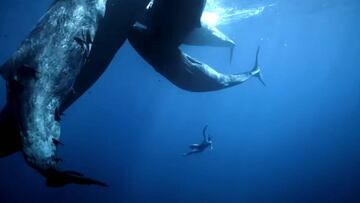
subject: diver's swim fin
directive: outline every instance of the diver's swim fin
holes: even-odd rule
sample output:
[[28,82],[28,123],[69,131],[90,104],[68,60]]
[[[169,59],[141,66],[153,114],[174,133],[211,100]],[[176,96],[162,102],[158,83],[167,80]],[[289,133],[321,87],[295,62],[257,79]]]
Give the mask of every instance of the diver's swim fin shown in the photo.
[[264,80],[263,81],[263,77],[260,67],[258,65],[258,57],[260,50],[260,45],[257,49],[255,62],[254,67],[251,72],[255,74],[253,75],[256,76],[265,87],[266,85],[266,84]]
[[61,187],[71,183],[83,185],[96,185],[104,187],[108,187],[109,186],[105,183],[100,181],[85,177],[84,175],[78,172],[72,171],[59,171],[55,169],[51,169],[45,173],[46,181],[46,185],[49,187]]

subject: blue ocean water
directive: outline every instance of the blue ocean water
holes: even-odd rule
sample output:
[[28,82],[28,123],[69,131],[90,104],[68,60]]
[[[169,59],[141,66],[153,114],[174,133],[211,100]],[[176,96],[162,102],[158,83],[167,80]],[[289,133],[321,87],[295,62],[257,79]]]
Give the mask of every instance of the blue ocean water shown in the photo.
[[[63,168],[77,170],[108,183],[111,187],[105,188],[71,185],[61,188],[47,188],[42,177],[26,165],[20,152],[0,160],[0,203],[80,202],[139,203],[291,203],[326,203],[360,202],[360,61],[358,56],[360,52],[359,1],[353,0],[255,0],[223,0],[224,5],[237,6],[242,9],[266,7],[261,13],[218,26],[237,43],[233,61],[229,64],[229,50],[220,48],[196,47],[183,46],[184,51],[225,73],[237,73],[249,70],[253,64],[257,46],[261,46],[260,62],[267,85],[263,87],[256,79],[226,90],[208,93],[191,93],[178,89],[157,73],[127,43],[121,48],[108,69],[98,82],[66,112],[62,122],[62,142],[66,145],[59,148],[59,154],[64,159]],[[0,63],[4,62],[15,50],[50,5],[51,0],[26,1],[22,0],[0,1]],[[209,124],[209,133],[214,137],[214,150],[184,158],[182,153],[187,151],[189,144],[201,141],[204,124]],[[5,83],[0,80],[0,106],[5,104]]]

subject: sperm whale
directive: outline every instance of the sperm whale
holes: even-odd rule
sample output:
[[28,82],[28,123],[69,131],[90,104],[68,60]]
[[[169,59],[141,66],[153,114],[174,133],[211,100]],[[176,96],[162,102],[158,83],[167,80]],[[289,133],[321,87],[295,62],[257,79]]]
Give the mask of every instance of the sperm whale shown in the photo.
[[235,43],[229,38],[217,29],[206,24],[200,25],[195,22],[199,22],[206,2],[205,0],[186,0],[182,1],[170,0],[156,0],[149,9],[147,17],[148,19],[144,22],[145,26],[134,26],[128,40],[142,58],[143,58],[158,72],[179,88],[189,91],[198,92],[215,91],[238,85],[248,80],[253,77],[259,78],[262,83],[265,84],[258,64],[259,49],[257,50],[255,63],[253,69],[244,73],[227,75],[218,72],[213,68],[206,64],[195,59],[181,51],[179,47],[182,43],[201,46],[207,45],[208,46],[231,47],[233,49]]
[[[175,37],[170,40],[152,34],[153,28],[150,23],[145,31],[132,26],[144,10],[149,0],[56,0],[34,29],[11,58],[0,68],[0,73],[6,81],[7,87],[7,104],[0,114],[0,156],[5,156],[21,149],[27,163],[46,177],[47,186],[58,187],[71,183],[82,184],[91,184],[106,186],[103,182],[88,178],[75,171],[60,170],[58,164],[61,160],[56,154],[57,147],[61,145],[60,138],[60,119],[63,112],[84,93],[87,89],[91,87],[106,69],[117,51],[127,38],[137,51],[158,71],[178,87],[191,91],[214,91],[239,84],[254,76],[262,79],[256,56],[254,69],[243,74],[225,75],[220,73],[180,51],[177,46],[182,43],[186,43],[194,45],[227,46],[234,46],[233,42],[219,31],[214,33],[214,29],[200,24],[198,18],[202,13],[195,9],[195,18],[190,18],[181,26],[176,26],[173,33]],[[148,50],[156,44],[159,48],[154,56]],[[173,27],[170,23],[168,29],[163,29],[160,22],[160,27],[164,32]],[[195,7],[203,9],[203,3]],[[150,15],[147,20],[155,22]]]
[[[0,72],[7,85],[7,103],[0,120],[7,121],[13,124],[7,127],[12,133],[16,128],[19,132],[19,138],[22,151],[27,163],[46,177],[48,186],[58,186],[69,183],[105,185],[105,183],[88,178],[76,173],[59,170],[58,165],[59,159],[56,154],[57,146],[60,142],[60,123],[58,119],[59,109],[63,100],[73,91],[74,83],[81,69],[88,59],[99,24],[105,13],[106,0],[57,0],[50,8],[30,34],[23,42],[10,59],[1,67]],[[2,122],[1,126],[7,125]]]

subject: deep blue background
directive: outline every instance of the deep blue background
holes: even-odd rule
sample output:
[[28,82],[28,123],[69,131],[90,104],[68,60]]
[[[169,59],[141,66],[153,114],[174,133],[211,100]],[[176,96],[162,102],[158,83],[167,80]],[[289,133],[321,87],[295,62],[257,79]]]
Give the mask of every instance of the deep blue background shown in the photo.
[[[82,202],[165,203],[263,203],[274,202],[279,203],[360,202],[360,68],[359,55],[360,51],[359,0],[296,0],[262,1],[238,0],[239,5],[260,5],[275,4],[260,15],[220,28],[237,42],[233,64],[229,65],[227,49],[187,47],[182,48],[188,53],[227,73],[236,73],[251,69],[253,63],[256,47],[261,44],[260,63],[268,86],[264,87],[255,79],[235,88],[209,93],[189,93],[175,87],[158,74],[138,56],[128,44],[124,45],[104,75],[89,92],[80,99],[67,111],[62,124],[62,142],[66,144],[58,150],[64,161],[62,167],[81,171],[90,176],[106,181],[111,186],[105,189],[93,186],[88,187],[72,185],[57,189],[46,188],[42,177],[26,165],[20,153],[0,160],[0,203]],[[0,63],[4,62],[16,49],[50,4],[51,0],[13,0],[0,2]],[[207,123],[215,142],[213,151],[185,158],[180,155],[187,150],[188,144],[200,141],[202,127]],[[0,105],[4,105],[5,97],[4,80],[0,80]]]

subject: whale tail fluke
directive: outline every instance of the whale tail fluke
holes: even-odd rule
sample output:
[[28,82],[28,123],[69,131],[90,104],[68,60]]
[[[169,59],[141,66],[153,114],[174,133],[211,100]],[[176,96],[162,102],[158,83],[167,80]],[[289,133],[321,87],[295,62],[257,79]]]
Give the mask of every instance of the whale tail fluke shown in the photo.
[[49,187],[61,187],[71,183],[75,184],[84,185],[95,185],[105,187],[109,187],[106,183],[93,179],[86,177],[82,174],[78,172],[72,171],[59,171],[55,169],[50,170],[45,172],[46,181],[46,185]]
[[251,72],[252,75],[258,78],[261,83],[265,86],[266,86],[266,84],[263,78],[263,76],[260,68],[258,64],[258,58],[260,50],[260,45],[257,49],[255,62],[254,65],[254,66]]

